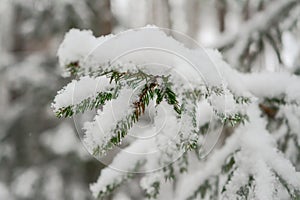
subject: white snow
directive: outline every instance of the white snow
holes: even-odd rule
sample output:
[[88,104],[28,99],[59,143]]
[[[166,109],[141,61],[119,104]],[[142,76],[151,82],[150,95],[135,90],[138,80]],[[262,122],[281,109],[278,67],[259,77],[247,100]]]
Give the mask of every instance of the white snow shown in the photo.
[[[188,77],[194,81],[205,81],[210,85],[220,86],[220,78],[215,76],[218,72],[214,64],[207,55],[206,50],[201,48],[192,50],[187,48],[155,26],[148,26],[135,30],[129,30],[123,33],[115,35],[110,35],[109,38],[96,38],[88,31],[80,31],[74,29],[67,33],[58,53],[61,65],[65,65],[71,62],[77,61],[84,62],[83,68],[87,67],[96,66],[107,67],[107,65],[112,66],[119,62],[124,64],[132,62],[137,65],[143,65],[151,63],[158,63],[173,68],[173,70],[180,70],[181,75],[184,77]],[[180,60],[180,66],[177,65]],[[202,76],[202,80],[198,78]],[[77,49],[79,45],[81,48]]]
[[89,30],[83,30],[81,31],[77,29],[71,29],[65,36],[65,37],[59,48],[57,55],[58,55],[60,64],[63,67],[73,62],[79,62],[79,65],[82,66],[81,64],[85,63],[85,59],[89,59],[89,56],[95,48],[111,36],[101,37],[97,38],[93,36],[92,32]]
[[83,100],[88,98],[89,97],[94,97],[96,96],[98,92],[105,92],[109,90],[110,88],[114,86],[114,83],[110,84],[108,79],[105,77],[98,77],[96,78],[88,76],[83,76],[85,77],[82,77],[78,80],[74,80],[63,88],[62,90],[58,91],[58,93],[55,98],[53,103],[52,106],[54,109],[54,111],[56,111],[60,108],[65,107],[70,105],[74,105],[79,103]]
[[101,174],[96,183],[91,184],[90,187],[94,197],[97,197],[100,191],[101,191],[105,192],[108,185],[111,185],[115,183],[118,183],[124,180],[124,175],[125,177],[127,173],[134,173],[136,172],[134,168],[138,163],[142,164],[146,159],[144,155],[142,154],[147,153],[147,152],[153,143],[148,144],[141,140],[134,143],[124,149],[118,154],[116,156],[113,160],[111,166],[113,166],[114,167],[109,167],[102,170]]
[[85,136],[84,140],[87,146],[89,151],[92,152],[95,147],[99,146],[101,147],[107,145],[108,141],[116,134],[112,131],[116,128],[116,125],[119,121],[125,119],[126,115],[127,116],[133,112],[133,102],[135,102],[137,98],[134,90],[130,89],[123,89],[120,93],[117,99],[113,99],[113,100],[104,105],[102,110],[98,110],[97,114],[92,122],[87,122],[84,124]]
[[248,177],[253,174],[257,187],[254,194],[258,199],[274,199],[278,194],[274,193],[278,180],[275,176],[274,172],[276,173],[293,188],[299,188],[300,184],[300,173],[296,171],[292,164],[277,151],[275,141],[271,136],[266,129],[266,123],[265,119],[261,117],[258,109],[254,104],[248,109],[248,113],[250,120],[246,125],[238,128],[234,134],[228,140],[224,147],[217,151],[206,161],[204,169],[202,169],[195,173],[189,175],[189,178],[184,180],[178,193],[178,199],[184,199],[191,195],[204,180],[220,172],[220,167],[228,155],[236,150],[241,150],[234,156],[237,168],[230,182],[226,187],[225,199],[233,199],[236,191],[243,185],[248,182]]
[[[176,199],[185,199],[195,192],[200,185],[213,176],[221,177],[223,185],[227,175],[220,175],[224,163],[229,156],[233,156],[236,168],[224,192],[224,199],[235,199],[241,186],[247,185],[250,175],[254,178],[249,196],[251,198],[271,200],[280,198],[278,191],[282,190],[278,176],[284,180],[291,189],[300,189],[300,176],[291,163],[284,155],[277,150],[276,138],[282,137],[288,129],[281,127],[274,136],[267,127],[267,119],[263,117],[258,105],[267,98],[274,98],[283,99],[289,103],[300,103],[300,79],[296,76],[287,71],[278,71],[274,72],[262,71],[244,74],[232,69],[223,59],[220,53],[216,50],[199,48],[189,49],[165,33],[155,26],[148,26],[143,28],[129,31],[116,35],[111,35],[107,38],[96,38],[88,31],[72,30],[67,34],[58,54],[61,64],[65,65],[70,62],[79,61],[82,68],[97,66],[106,69],[118,68],[122,70],[141,69],[156,75],[171,74],[175,90],[180,95],[185,91],[205,86],[209,89],[216,87],[222,90],[222,94],[212,93],[207,99],[198,101],[196,105],[196,122],[199,127],[211,121],[215,114],[213,111],[226,116],[238,113],[247,114],[250,120],[235,127],[232,134],[221,148],[213,151],[211,156],[206,160],[195,165],[179,183],[176,193]],[[130,140],[129,147],[120,151],[115,158],[109,168],[103,170],[97,182],[91,185],[91,189],[95,197],[109,185],[120,183],[125,179],[125,172],[132,172],[135,164],[143,160],[148,160],[143,169],[148,172],[174,162],[183,152],[177,146],[186,140],[198,139],[193,133],[192,118],[189,112],[183,113],[179,119],[172,107],[164,102],[154,108],[154,121],[148,131],[157,133],[156,136],[146,141],[136,141]],[[85,132],[85,142],[90,152],[97,147],[105,147],[114,135],[113,131],[117,123],[122,120],[133,111],[132,103],[137,99],[136,95],[137,91],[131,88],[122,89],[117,99],[111,101],[98,111],[92,122],[86,122],[84,126]],[[54,108],[57,109],[64,106],[71,105],[94,95],[96,91],[103,91],[110,87],[107,79],[83,77],[77,81],[73,81],[62,90],[55,99]],[[294,0],[285,2],[279,1],[267,10],[266,14],[257,14],[255,20],[269,21],[274,14]],[[161,171],[157,171],[153,174],[144,176],[141,181],[141,187],[151,193],[153,189],[151,186],[153,182],[160,181],[165,174]],[[235,38],[230,38],[224,42],[244,38],[251,37],[254,30],[262,30],[267,28],[250,20],[246,29],[242,31],[245,35],[237,34]],[[299,128],[298,122],[300,115],[289,114],[290,110],[282,108],[277,116],[284,116],[290,124],[293,131],[297,132]],[[235,49],[240,51],[245,45],[245,40],[236,43]],[[241,104],[236,101],[238,97],[251,99],[247,104]],[[138,136],[138,128],[134,128],[131,135]],[[83,46],[82,50],[74,49],[73,41],[76,46]],[[78,94],[73,95],[73,90],[78,90]],[[194,107],[188,105],[186,109],[190,110]]]

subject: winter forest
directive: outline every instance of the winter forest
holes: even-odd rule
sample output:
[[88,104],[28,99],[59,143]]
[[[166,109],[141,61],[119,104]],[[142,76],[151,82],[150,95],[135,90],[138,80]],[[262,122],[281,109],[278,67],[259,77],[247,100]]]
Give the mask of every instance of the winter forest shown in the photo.
[[300,200],[300,0],[0,0],[0,200],[145,200],[150,199],[169,200]]

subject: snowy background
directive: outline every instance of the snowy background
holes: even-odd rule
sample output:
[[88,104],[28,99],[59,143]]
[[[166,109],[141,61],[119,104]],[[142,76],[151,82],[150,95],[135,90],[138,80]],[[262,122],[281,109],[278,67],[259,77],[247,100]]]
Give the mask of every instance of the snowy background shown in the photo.
[[[193,38],[202,46],[217,48],[223,52],[226,60],[234,67],[241,71],[249,71],[254,72],[262,69],[266,71],[277,71],[286,70],[296,75],[300,75],[300,7],[298,1],[285,0],[174,0],[27,0],[0,0],[0,200],[24,199],[53,200],[76,200],[93,199],[89,188],[89,184],[96,181],[101,170],[104,166],[86,152],[78,138],[72,119],[57,120],[50,106],[57,91],[71,79],[62,77],[56,54],[64,35],[70,28],[91,29],[95,37],[151,24],[179,31]],[[127,194],[127,196],[135,197],[139,194]],[[128,191],[135,191],[134,187]]]

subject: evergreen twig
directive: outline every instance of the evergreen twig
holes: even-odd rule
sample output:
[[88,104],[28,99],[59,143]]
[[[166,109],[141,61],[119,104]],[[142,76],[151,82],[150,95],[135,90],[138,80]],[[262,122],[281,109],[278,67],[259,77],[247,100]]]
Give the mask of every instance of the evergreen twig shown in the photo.
[[[171,88],[171,84],[168,80],[168,77],[163,77],[165,76],[160,77],[156,76],[148,75],[140,71],[134,74],[126,73],[121,73],[113,71],[106,74],[106,75],[110,74],[109,77],[111,81],[115,81],[118,84],[122,79],[129,80],[135,79],[134,81],[141,79],[144,80],[147,75],[149,81],[145,84],[138,97],[137,101],[133,102],[133,112],[125,117],[125,118],[117,122],[116,127],[111,131],[115,134],[110,139],[108,143],[96,147],[93,152],[94,155],[101,154],[105,153],[106,150],[110,149],[114,146],[120,144],[122,140],[127,134],[134,124],[139,120],[140,116],[144,114],[146,108],[149,104],[152,99],[153,101],[156,96],[156,105],[159,105],[164,99],[170,105],[172,105],[176,113],[180,116],[181,114],[181,107],[177,99],[176,95]],[[160,78],[164,81],[160,84],[158,80]]]
[[100,92],[93,98],[94,97],[89,97],[83,100],[79,103],[75,105],[70,105],[66,107],[59,108],[57,112],[56,111],[56,115],[58,118],[65,117],[70,117],[74,115],[74,114],[83,113],[87,110],[91,110],[98,107],[103,105],[108,101],[116,97],[114,93],[111,91],[109,92]]

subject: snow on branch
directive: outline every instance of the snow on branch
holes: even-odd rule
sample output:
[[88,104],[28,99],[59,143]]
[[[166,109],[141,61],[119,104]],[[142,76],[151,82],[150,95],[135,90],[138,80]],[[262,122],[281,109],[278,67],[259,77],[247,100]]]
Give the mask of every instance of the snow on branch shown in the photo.
[[[291,164],[288,160],[284,158],[282,154],[277,151],[275,147],[275,142],[266,128],[266,121],[261,117],[258,109],[252,105],[252,109],[248,112],[249,120],[244,126],[237,129],[235,134],[228,139],[228,143],[220,150],[215,153],[208,162],[205,169],[198,172],[197,175],[193,175],[185,181],[193,181],[193,187],[179,189],[186,192],[180,195],[179,199],[195,199],[205,189],[207,195],[209,196],[215,187],[223,188],[221,192],[223,199],[235,199],[241,196],[260,199],[278,199],[283,191],[288,191],[288,195],[293,199],[299,198],[300,175]],[[220,182],[216,186],[210,185],[205,186],[202,184],[209,184],[204,180],[209,180],[216,175]],[[228,178],[222,181],[222,171],[228,173]],[[221,167],[227,157],[229,157],[229,161],[227,165],[223,165],[223,170]],[[222,160],[219,166],[215,159]],[[214,166],[218,166],[220,168],[211,168],[210,163]],[[182,188],[186,185],[184,181]]]
[[[107,94],[114,86],[114,84],[110,84],[108,80],[104,77],[97,77],[95,78],[87,76],[83,76],[78,80],[74,80],[63,88],[62,90],[58,91],[57,95],[54,100],[52,107],[59,117],[65,114],[67,114],[66,116],[70,116],[64,110],[69,108],[70,112],[76,112],[80,110],[80,107],[86,107],[84,106],[90,107],[94,104],[100,104],[106,99],[101,99],[102,95],[98,94]],[[111,98],[108,94],[107,99]],[[83,108],[82,111],[86,111]],[[94,101],[91,99],[95,99]]]
[[[265,115],[267,105],[278,107],[285,106],[298,106],[300,101],[299,78],[286,72],[267,73],[263,72],[244,74],[235,70],[225,62],[218,51],[210,49],[189,49],[156,27],[150,26],[137,30],[130,30],[120,35],[96,38],[88,31],[72,30],[67,33],[58,53],[61,66],[73,77],[78,77],[62,89],[57,95],[52,106],[58,117],[69,117],[93,109],[97,111],[92,121],[84,123],[84,141],[90,153],[97,157],[105,155],[108,151],[121,146],[130,135],[157,134],[148,140],[127,140],[128,147],[118,153],[111,164],[117,169],[124,169],[122,173],[108,167],[103,170],[97,182],[90,186],[95,197],[102,199],[110,195],[126,181],[133,178],[133,171],[154,172],[141,177],[140,185],[148,198],[160,198],[164,179],[173,181],[177,186],[178,199],[216,198],[229,199],[245,198],[268,199],[279,198],[279,193],[284,193],[287,198],[299,198],[300,176],[291,163],[279,151],[269,125],[271,118]],[[214,135],[221,131],[223,126],[225,131],[230,131],[225,144],[213,152],[207,160],[199,160],[210,134]],[[258,15],[256,20],[263,18],[268,25],[275,18],[274,14],[294,5],[298,1],[279,1],[266,11],[267,17]],[[254,23],[245,33],[251,38],[252,32],[258,29],[263,31],[265,27]],[[139,130],[139,125],[146,122],[150,124],[148,130]],[[125,153],[130,149],[135,151],[139,158]],[[286,118],[292,123],[291,117],[282,114],[281,117]],[[276,111],[271,120],[277,120]],[[217,122],[211,126],[212,118]],[[158,68],[154,63],[162,63]],[[154,156],[153,149],[157,152]]]
[[[135,142],[129,146],[124,149],[125,151],[119,153],[114,159],[111,164],[112,168],[107,168],[101,171],[101,174],[97,182],[90,185],[90,188],[95,198],[102,198],[110,194],[127,181],[133,178],[138,170],[147,162],[147,159],[137,155],[135,156],[128,156],[128,152],[135,152],[144,153],[148,151],[151,143],[139,142]],[[117,171],[121,169],[123,171]]]
[[290,10],[289,9],[293,7],[299,3],[299,1],[295,0],[287,0],[283,1],[281,0],[277,0],[276,2],[268,5],[264,11],[258,13],[254,16],[247,22],[242,25],[239,30],[242,30],[232,35],[226,35],[226,34],[218,41],[222,41],[218,44],[213,46],[218,49],[223,49],[228,47],[232,45],[235,45],[236,47],[240,46],[239,50],[240,49],[244,49],[242,47],[242,43],[244,44],[253,37],[255,32],[263,33],[269,30],[269,28],[275,24],[279,23],[282,16],[283,15],[287,13],[285,12]]

